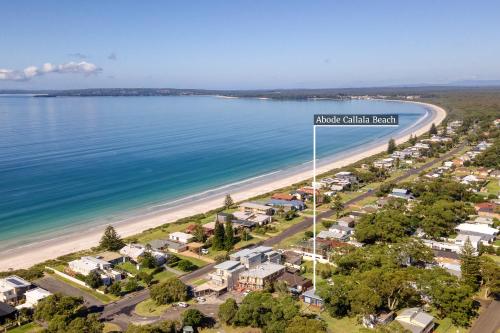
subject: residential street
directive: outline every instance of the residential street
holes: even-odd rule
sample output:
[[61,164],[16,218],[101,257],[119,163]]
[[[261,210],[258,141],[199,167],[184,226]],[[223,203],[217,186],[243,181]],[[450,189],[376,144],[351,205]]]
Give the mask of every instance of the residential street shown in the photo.
[[471,328],[470,333],[496,333],[500,328],[500,301],[493,300],[482,314],[479,317]]

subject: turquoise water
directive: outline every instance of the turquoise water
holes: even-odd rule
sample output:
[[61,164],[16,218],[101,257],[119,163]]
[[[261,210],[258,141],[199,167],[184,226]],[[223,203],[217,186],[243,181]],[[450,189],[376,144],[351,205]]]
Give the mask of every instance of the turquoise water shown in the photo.
[[416,105],[375,101],[278,101],[251,99],[229,99],[204,96],[200,97],[112,97],[56,98],[0,97],[0,250],[34,241],[52,233],[77,227],[119,221],[140,211],[202,191],[253,177],[303,164],[311,160],[313,113],[400,113],[400,128],[352,128],[318,129],[318,157],[324,157],[373,143],[396,133],[416,122],[427,112],[424,108]]

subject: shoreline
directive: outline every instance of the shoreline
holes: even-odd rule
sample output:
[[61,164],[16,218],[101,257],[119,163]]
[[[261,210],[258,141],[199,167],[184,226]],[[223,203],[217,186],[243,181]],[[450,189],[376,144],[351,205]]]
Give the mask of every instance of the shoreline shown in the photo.
[[[35,264],[67,254],[87,249],[97,245],[103,231],[107,224],[93,226],[82,232],[77,231],[70,234],[57,237],[0,252],[0,271],[5,271],[11,269],[27,268]],[[225,193],[220,193],[208,198],[202,198],[196,203],[188,199],[199,195],[192,196],[180,200],[186,202],[176,206],[168,207],[163,211],[147,214],[129,219],[119,223],[113,224],[119,234],[123,237],[133,236],[145,230],[165,224],[174,222],[178,219],[206,212],[221,206]],[[260,184],[252,183],[231,193],[231,195],[236,202],[260,195],[312,178],[312,171],[298,167],[299,171],[293,172],[293,167],[289,175],[269,181],[264,181],[266,174],[239,183],[243,183],[260,178]],[[404,130],[394,138],[397,144],[401,144],[409,139],[410,135],[420,136],[429,130],[432,123],[440,124],[446,116],[446,111],[441,107],[431,104],[421,102],[397,100],[382,100],[387,102],[410,103],[421,105],[432,113],[425,119],[421,119],[411,127]],[[387,142],[383,141],[372,146],[356,148],[354,154],[347,151],[334,156],[332,160],[325,163],[319,163],[317,175],[333,169],[343,167],[378,153],[385,151]],[[202,193],[209,193],[218,190],[213,188]],[[220,188],[227,188],[236,184]],[[273,172],[266,175],[272,176]]]

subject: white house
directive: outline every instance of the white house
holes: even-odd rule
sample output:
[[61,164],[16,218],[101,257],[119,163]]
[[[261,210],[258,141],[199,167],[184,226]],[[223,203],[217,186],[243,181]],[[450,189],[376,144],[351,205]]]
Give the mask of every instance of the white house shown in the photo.
[[455,244],[457,244],[461,249],[466,243],[468,239],[471,243],[472,247],[476,250],[478,250],[479,246],[479,245],[481,242],[481,237],[472,235],[459,234],[455,239]]
[[169,239],[180,243],[185,244],[189,243],[194,237],[193,235],[182,232],[174,232],[170,234],[169,235]]
[[460,223],[455,229],[461,234],[472,236],[481,236],[481,241],[489,243],[494,239],[499,232],[499,230],[495,228],[492,228],[487,225],[482,224]]
[[125,257],[126,257],[136,262],[137,262],[142,255],[143,255],[146,250],[144,246],[139,244],[129,244],[120,249],[119,253]]
[[37,305],[39,301],[51,295],[52,295],[52,293],[44,289],[40,288],[36,288],[34,289],[28,290],[25,294],[25,299],[26,297],[25,303],[22,304],[16,307],[17,309],[26,308],[32,308],[36,305]]
[[100,270],[107,270],[111,269],[111,264],[108,262],[103,260],[88,256],[84,256],[79,259],[69,262],[69,267],[73,272],[81,274],[85,276],[89,275],[92,272]]
[[18,301],[30,287],[31,283],[15,275],[0,279],[0,302],[10,303],[14,303]]

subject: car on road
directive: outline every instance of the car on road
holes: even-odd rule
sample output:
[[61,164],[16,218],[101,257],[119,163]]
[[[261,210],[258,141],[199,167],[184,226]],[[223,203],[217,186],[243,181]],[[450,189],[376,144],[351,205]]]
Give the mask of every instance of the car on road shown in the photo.
[[209,250],[205,248],[203,248],[202,247],[201,252],[203,255],[207,255],[209,252]]
[[188,306],[188,304],[184,302],[180,302],[176,304],[178,305],[177,306],[181,308],[187,308]]
[[199,303],[203,303],[207,300],[203,297],[197,297],[196,296],[195,301]]

